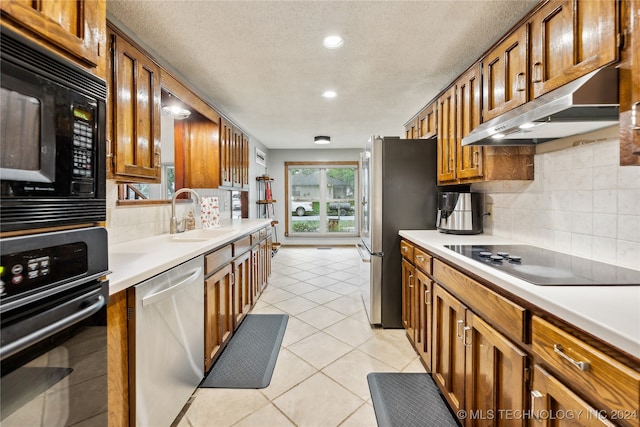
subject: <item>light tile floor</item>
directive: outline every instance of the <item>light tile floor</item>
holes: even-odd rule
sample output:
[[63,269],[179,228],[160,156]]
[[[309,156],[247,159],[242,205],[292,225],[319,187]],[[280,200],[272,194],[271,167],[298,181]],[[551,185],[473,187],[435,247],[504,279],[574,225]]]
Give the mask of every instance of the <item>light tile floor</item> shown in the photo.
[[198,389],[187,411],[178,424],[179,427],[211,427],[241,426],[245,427],[316,426],[328,427],[337,426],[377,426],[366,377],[369,372],[426,372],[403,331],[373,328],[369,325],[358,288],[360,258],[355,248],[339,247],[329,249],[282,247],[273,259],[271,280],[251,313],[285,313],[290,315],[270,386],[263,389]]

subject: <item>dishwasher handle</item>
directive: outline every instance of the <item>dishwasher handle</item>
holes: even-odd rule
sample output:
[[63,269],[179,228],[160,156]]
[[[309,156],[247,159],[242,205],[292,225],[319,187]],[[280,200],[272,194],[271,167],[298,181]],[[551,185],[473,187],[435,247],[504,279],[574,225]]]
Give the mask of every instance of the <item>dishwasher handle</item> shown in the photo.
[[147,296],[142,299],[142,307],[147,306],[166,299],[181,291],[190,284],[194,282],[202,273],[202,268],[199,267],[191,273],[188,277],[176,284],[168,288],[163,290]]

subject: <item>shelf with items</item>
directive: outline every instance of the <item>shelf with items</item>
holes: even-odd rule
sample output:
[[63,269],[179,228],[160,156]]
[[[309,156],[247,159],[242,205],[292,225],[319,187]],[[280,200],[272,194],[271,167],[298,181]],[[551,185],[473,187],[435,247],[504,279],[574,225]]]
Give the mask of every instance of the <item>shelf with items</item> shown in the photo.
[[274,256],[281,244],[277,240],[277,235],[276,226],[278,222],[275,217],[273,204],[277,201],[273,199],[272,188],[272,184],[274,180],[267,175],[263,175],[256,177],[258,188],[258,196],[260,198],[256,201],[257,209],[257,218],[267,218],[272,219],[271,223],[274,233],[274,240],[272,243],[272,253]]

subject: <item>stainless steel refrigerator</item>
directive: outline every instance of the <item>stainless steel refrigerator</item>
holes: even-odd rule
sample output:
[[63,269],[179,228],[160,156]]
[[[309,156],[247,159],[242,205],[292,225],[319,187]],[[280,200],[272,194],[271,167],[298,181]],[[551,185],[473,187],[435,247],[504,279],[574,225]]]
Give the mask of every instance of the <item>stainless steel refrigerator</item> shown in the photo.
[[402,328],[401,258],[399,229],[435,229],[437,202],[437,155],[435,139],[423,140],[408,140],[395,137],[371,137],[360,157],[361,196],[360,231],[362,243],[357,245],[362,260],[360,271],[360,288],[370,323],[380,325],[385,328]]

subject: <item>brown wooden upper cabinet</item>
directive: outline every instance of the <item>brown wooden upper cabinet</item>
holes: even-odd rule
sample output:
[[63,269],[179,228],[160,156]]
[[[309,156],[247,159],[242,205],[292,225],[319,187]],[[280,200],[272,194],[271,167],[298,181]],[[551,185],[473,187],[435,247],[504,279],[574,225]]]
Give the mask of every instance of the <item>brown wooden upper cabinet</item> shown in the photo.
[[483,121],[487,121],[525,103],[527,99],[528,76],[527,63],[527,57],[528,51],[527,47],[528,25],[522,25],[509,35],[482,60],[483,76]]
[[480,124],[481,118],[481,82],[480,67],[479,64],[470,69],[457,80],[456,85],[456,174],[459,179],[471,179],[483,177],[483,148],[475,146],[462,146],[462,139],[466,136],[476,127]]
[[432,138],[437,136],[437,102],[432,102],[423,109],[418,115],[417,122],[418,138],[426,138],[424,139]]
[[425,107],[405,125],[405,139],[427,139],[436,137],[437,133],[437,103],[435,100]]
[[232,124],[223,118],[221,118],[220,125],[220,162],[221,186],[226,187],[233,187],[232,168],[232,155],[233,133],[233,128]]
[[418,121],[417,117],[413,117],[406,125],[405,123],[405,139],[416,139],[418,136]]
[[456,167],[456,132],[457,128],[456,123],[456,106],[455,85],[453,85],[440,96],[437,101],[438,110],[437,151],[437,176],[438,184],[457,180]]
[[123,182],[136,182],[161,183],[160,136],[161,91],[160,86],[160,68],[148,57],[136,47],[109,28],[108,34],[111,42],[112,53],[109,63],[109,95],[107,137],[108,141],[107,166],[107,177]]
[[61,53],[90,69],[98,68],[93,72],[104,78],[106,31],[106,0],[33,1],[17,0],[1,0],[0,5],[4,19],[16,24],[17,28],[26,28],[30,34],[34,34],[40,40],[44,40],[49,48]]
[[438,172],[437,177],[439,185],[445,185],[494,180],[533,180],[533,165],[534,147],[496,147],[462,146],[462,139],[481,122],[481,64],[477,63],[466,71],[437,101]]
[[230,188],[249,191],[249,138],[238,128],[225,119],[221,117],[220,126],[220,170],[221,182],[220,186]]
[[529,22],[531,45],[530,62],[531,66],[530,71],[532,90],[531,98],[536,98],[605,65],[613,63],[619,59],[619,50],[616,38],[618,33],[617,17],[618,13],[618,2],[614,0],[584,1],[571,0],[554,0],[546,4],[534,14]]
[[241,178],[240,182],[242,190],[249,190],[249,170],[250,148],[249,136],[242,134],[242,145],[241,168]]
[[640,165],[640,0],[623,0],[622,5],[622,32],[625,36],[622,54],[622,61],[620,67],[620,162],[622,166]]

